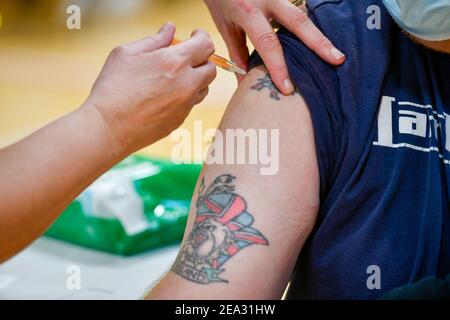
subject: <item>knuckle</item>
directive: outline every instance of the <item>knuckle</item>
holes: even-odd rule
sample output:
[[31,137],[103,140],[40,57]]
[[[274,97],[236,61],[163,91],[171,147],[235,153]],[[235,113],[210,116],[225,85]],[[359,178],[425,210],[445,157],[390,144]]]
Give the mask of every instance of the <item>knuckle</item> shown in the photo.
[[239,19],[240,17],[240,20],[245,19],[246,16],[249,15],[257,13],[261,11],[258,5],[253,2],[246,0],[228,0],[230,5],[230,12],[236,14]]
[[256,43],[263,51],[268,51],[280,48],[281,45],[279,40],[276,34],[271,32],[268,32],[261,35],[257,38]]
[[121,45],[114,47],[111,53],[112,56],[115,57],[119,57],[124,55],[126,51],[126,46],[124,45]]
[[181,54],[179,54],[172,57],[169,62],[169,66],[171,66],[174,71],[179,70],[183,68],[187,61],[187,57]]
[[204,30],[202,29],[196,29],[193,33],[193,37],[197,37],[202,43],[205,42],[207,42],[210,38],[209,34]]
[[301,10],[299,10],[293,15],[292,20],[292,25],[297,26],[297,25],[301,25],[308,21],[309,21],[309,19],[308,15],[305,11]]
[[208,38],[206,51],[207,51],[209,55],[213,54],[215,52],[215,48],[214,44],[210,38]]
[[168,81],[173,81],[177,79],[179,77],[180,71],[180,67],[177,65],[169,61],[166,62],[162,64],[162,69],[163,79],[170,80]]
[[183,67],[188,61],[188,56],[184,54],[180,54],[179,56],[178,54],[174,61],[175,65],[179,67]]

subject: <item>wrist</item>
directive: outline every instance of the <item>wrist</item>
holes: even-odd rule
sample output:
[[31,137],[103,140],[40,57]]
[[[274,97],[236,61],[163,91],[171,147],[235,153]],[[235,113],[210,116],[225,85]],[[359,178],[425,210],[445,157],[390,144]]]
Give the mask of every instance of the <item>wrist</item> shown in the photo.
[[117,126],[110,122],[112,121],[106,118],[104,114],[100,111],[96,105],[87,100],[79,109],[74,112],[83,119],[84,134],[89,134],[93,145],[98,150],[105,156],[105,161],[108,163],[114,163],[118,162],[131,153],[131,151],[127,150],[126,145],[118,131]]

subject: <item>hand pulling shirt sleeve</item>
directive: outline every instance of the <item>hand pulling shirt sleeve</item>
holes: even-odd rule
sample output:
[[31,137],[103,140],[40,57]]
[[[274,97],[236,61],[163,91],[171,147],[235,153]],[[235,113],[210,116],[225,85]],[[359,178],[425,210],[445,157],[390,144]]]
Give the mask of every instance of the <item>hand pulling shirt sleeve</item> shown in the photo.
[[[422,48],[407,38],[395,24],[380,0],[309,0],[308,5],[312,19],[339,49],[346,53],[347,59],[344,65],[336,68],[324,62],[285,29],[279,32],[291,77],[307,103],[313,123],[320,176],[321,207],[316,225],[301,254],[292,280],[288,298],[345,298],[368,299],[377,298],[392,289],[412,283],[429,276],[443,277],[450,273],[450,79],[450,56]],[[253,54],[251,67],[262,63],[258,55]]]

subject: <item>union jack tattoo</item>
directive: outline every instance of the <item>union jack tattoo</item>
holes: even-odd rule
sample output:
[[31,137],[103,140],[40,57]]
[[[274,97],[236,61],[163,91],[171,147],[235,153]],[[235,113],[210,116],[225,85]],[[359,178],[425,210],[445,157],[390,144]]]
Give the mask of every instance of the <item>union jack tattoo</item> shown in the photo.
[[223,265],[241,250],[248,246],[255,244],[268,245],[268,240],[257,230],[251,226],[254,220],[253,216],[247,212],[247,204],[243,197],[235,193],[235,188],[233,184],[235,177],[229,174],[224,174],[216,178],[205,191],[204,177],[200,185],[198,199],[196,203],[197,215],[193,229],[182,247],[174,265],[172,271],[191,281],[202,284],[217,282],[227,283],[228,280],[221,278],[220,274],[224,271]]

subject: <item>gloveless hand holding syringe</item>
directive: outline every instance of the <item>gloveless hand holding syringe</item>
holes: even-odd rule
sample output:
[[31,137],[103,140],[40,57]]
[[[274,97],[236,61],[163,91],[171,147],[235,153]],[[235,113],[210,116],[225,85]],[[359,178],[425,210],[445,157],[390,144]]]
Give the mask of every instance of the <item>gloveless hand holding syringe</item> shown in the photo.
[[[209,60],[215,64],[219,67],[230,72],[236,73],[242,75],[246,75],[246,71],[243,69],[239,67],[232,61],[215,54],[214,54],[210,56]],[[182,41],[176,38],[174,38],[172,42],[172,45],[176,45],[180,43],[182,43]]]

